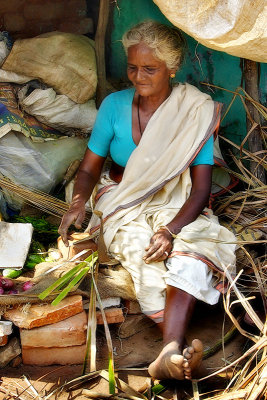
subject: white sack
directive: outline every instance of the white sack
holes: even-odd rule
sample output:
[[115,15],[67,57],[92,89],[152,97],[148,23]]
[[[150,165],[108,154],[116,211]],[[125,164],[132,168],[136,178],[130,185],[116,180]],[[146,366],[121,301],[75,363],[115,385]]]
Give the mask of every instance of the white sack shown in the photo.
[[94,100],[90,100],[83,104],[77,104],[64,95],[57,95],[55,91],[51,88],[43,90],[41,89],[35,89],[29,96],[25,97],[25,93],[27,90],[27,85],[18,92],[18,98],[21,108],[29,114],[35,116],[39,121],[64,133],[70,136],[72,132],[70,128],[78,129],[85,134],[91,132],[96,118],[97,112]]
[[0,69],[0,82],[9,83],[23,84],[28,82],[34,79],[35,78],[31,77],[24,75],[18,74],[14,72],[6,71],[2,69]]
[[168,20],[202,44],[210,48],[228,53],[235,56],[249,59],[260,62],[267,62],[267,4],[266,0],[230,0],[226,1],[218,0],[153,0],[157,5]]

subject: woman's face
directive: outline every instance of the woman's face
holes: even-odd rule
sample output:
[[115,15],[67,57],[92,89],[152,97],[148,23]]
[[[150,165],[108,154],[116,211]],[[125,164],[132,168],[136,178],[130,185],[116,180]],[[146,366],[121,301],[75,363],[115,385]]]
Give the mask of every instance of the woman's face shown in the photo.
[[152,49],[142,42],[141,43],[128,47],[128,61],[127,72],[129,80],[132,82],[139,95],[144,96],[156,96],[161,94],[168,90],[170,75],[173,71],[167,68],[166,63],[156,58]]

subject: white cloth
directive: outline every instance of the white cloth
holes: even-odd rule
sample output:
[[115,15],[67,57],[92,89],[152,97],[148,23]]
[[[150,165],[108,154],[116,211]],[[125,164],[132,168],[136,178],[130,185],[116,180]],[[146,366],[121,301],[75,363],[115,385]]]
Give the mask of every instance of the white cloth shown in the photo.
[[168,259],[165,267],[165,262],[154,262],[147,265],[143,260],[145,249],[158,226],[165,221],[165,216],[159,213],[154,215],[146,215],[142,214],[128,224],[122,226],[117,232],[109,249],[111,253],[131,275],[134,283],[137,298],[144,313],[150,316],[164,309],[165,303],[165,294],[166,284],[180,289],[192,295],[197,299],[205,302],[209,304],[216,304],[221,293],[213,287],[214,281],[213,273],[203,261],[185,256],[175,256]]
[[214,283],[214,277],[211,269],[203,262],[190,257],[182,256],[175,256],[168,259],[166,263],[167,271],[164,275],[165,281],[167,285],[173,286],[190,294],[199,300],[212,305],[216,304],[219,300],[220,292],[213,287]]

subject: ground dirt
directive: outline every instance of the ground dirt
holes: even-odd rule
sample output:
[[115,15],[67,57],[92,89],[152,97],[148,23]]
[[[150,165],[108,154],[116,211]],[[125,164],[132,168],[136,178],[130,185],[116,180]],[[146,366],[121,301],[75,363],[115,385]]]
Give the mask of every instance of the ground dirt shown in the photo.
[[[113,343],[116,368],[129,367],[134,368],[129,371],[119,371],[118,377],[138,391],[150,383],[146,368],[148,364],[156,358],[162,346],[161,334],[155,325],[145,318],[128,315],[122,326],[116,325],[110,326]],[[2,381],[0,388],[0,400],[9,400],[8,396],[2,393],[8,389],[13,393],[21,393],[27,384],[22,376],[26,376],[38,393],[43,396],[52,388],[81,375],[82,366],[51,366],[47,367],[25,366],[21,364],[16,367],[9,366],[0,372]],[[197,337],[203,341],[205,349],[213,347],[231,327],[232,323],[225,313],[221,304],[212,307],[200,303],[195,310],[188,333],[188,342]],[[213,355],[203,361],[203,374],[208,375],[231,363],[243,354],[247,344],[245,338],[237,332],[227,344]],[[95,379],[84,383],[70,392],[62,392],[57,398],[55,394],[49,398],[62,400],[73,399],[89,399],[81,393],[84,388],[108,394],[108,383],[103,379]],[[168,382],[164,382],[168,389],[161,394],[167,399],[186,399],[192,395],[192,382]],[[102,327],[99,327],[97,335],[97,369],[107,368],[108,362],[105,335]],[[198,384],[200,393],[207,393],[214,390],[226,387],[228,378],[223,375],[209,378]],[[17,399],[33,399],[32,393],[29,388],[29,393],[25,392]]]

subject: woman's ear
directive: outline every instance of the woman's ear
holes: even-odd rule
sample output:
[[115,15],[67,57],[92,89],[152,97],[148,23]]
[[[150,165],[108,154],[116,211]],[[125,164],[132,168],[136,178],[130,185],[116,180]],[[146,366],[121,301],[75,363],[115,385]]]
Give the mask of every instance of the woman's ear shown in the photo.
[[170,69],[170,78],[174,78],[177,71],[178,70],[172,69]]

